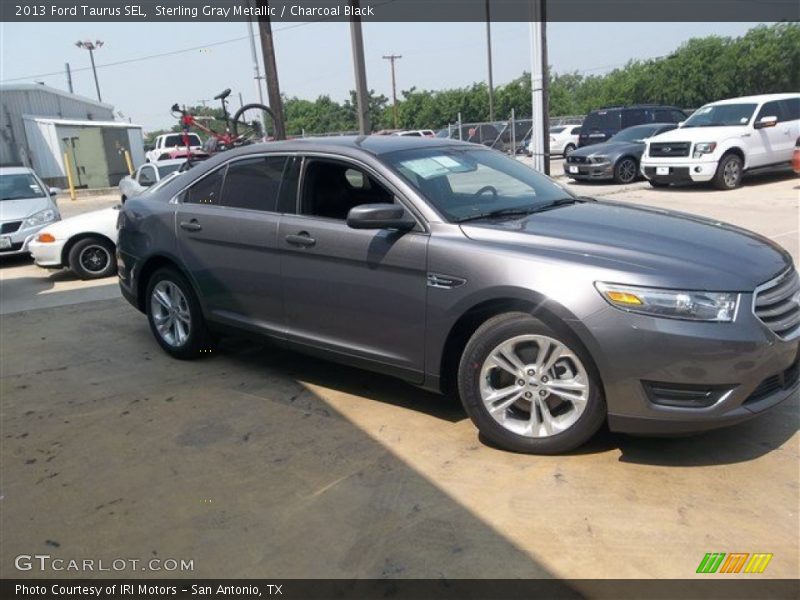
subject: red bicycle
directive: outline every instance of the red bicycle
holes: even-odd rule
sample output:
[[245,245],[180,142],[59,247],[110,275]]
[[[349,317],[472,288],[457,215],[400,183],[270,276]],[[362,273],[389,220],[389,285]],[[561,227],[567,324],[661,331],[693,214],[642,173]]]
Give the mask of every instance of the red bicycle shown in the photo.
[[268,129],[268,123],[274,123],[274,116],[272,112],[267,106],[257,103],[244,105],[230,118],[227,108],[226,99],[231,94],[231,89],[227,89],[213,98],[221,101],[225,128],[225,133],[218,133],[200,122],[201,118],[191,114],[176,103],[171,107],[172,115],[179,119],[183,127],[184,145],[189,148],[188,132],[191,127],[204,132],[209,135],[207,151],[211,152],[224,150],[240,146],[269,140]]

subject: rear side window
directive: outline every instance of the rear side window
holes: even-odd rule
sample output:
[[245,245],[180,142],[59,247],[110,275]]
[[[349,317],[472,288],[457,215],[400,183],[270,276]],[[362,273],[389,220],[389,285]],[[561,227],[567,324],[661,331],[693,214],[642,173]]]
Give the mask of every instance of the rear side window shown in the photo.
[[235,161],[229,165],[225,177],[222,193],[222,204],[229,207],[245,209],[275,212],[277,205],[282,176],[287,157],[259,157]]
[[581,131],[581,127],[576,127],[571,130],[571,135],[580,135]]
[[648,122],[648,111],[641,109],[631,109],[622,111],[622,127],[623,129]]
[[783,106],[783,112],[785,120],[789,121],[794,120],[800,120],[800,97],[796,97],[780,101]]
[[589,114],[586,118],[581,129],[581,134],[587,134],[595,130],[603,131],[608,130],[617,131],[620,127],[620,110],[600,110]]
[[207,204],[216,205],[220,204],[220,194],[224,177],[225,168],[220,168],[204,177],[187,189],[183,198],[183,202],[194,204]]

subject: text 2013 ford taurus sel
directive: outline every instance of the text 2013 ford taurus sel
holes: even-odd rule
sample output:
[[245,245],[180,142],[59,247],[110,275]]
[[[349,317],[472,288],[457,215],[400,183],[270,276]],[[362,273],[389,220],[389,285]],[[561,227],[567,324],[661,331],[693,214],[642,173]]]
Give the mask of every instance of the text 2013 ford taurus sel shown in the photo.
[[738,228],[687,215],[578,197],[545,177],[493,150],[455,141],[375,136],[271,143],[222,153],[143,198],[129,200],[121,211],[118,254],[121,292],[147,316],[154,336],[163,349],[176,358],[195,358],[212,343],[214,332],[233,328],[263,335],[281,345],[394,375],[429,389],[458,392],[468,414],[487,439],[511,450],[539,453],[563,452],[584,443],[607,420],[611,430],[646,433],[692,432],[734,423],[753,416],[797,393],[800,326],[800,281],[788,253],[768,240]]

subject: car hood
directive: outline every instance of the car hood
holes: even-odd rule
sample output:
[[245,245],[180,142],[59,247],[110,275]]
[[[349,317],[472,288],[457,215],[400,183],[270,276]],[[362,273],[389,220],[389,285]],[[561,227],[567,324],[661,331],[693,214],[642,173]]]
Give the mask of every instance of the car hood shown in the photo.
[[585,157],[596,154],[614,156],[625,153],[632,154],[641,154],[645,147],[643,143],[625,142],[602,142],[588,146],[584,146],[574,151],[571,156],[581,156]]
[[462,232],[471,239],[501,245],[528,248],[538,256],[569,260],[600,269],[617,271],[618,283],[625,283],[626,273],[636,277],[629,283],[696,290],[748,292],[786,269],[792,262],[788,253],[775,243],[759,235],[734,226],[686,214],[652,208],[602,201],[567,205],[531,215],[522,219],[462,224]]
[[11,200],[4,200],[0,201],[0,221],[9,221],[22,220],[40,211],[54,207],[53,202],[47,197],[35,197],[30,198]]
[[671,142],[675,141],[706,142],[716,142],[733,137],[738,137],[747,131],[745,126],[721,126],[719,127],[683,127],[671,130],[650,138],[649,142]]
[[61,239],[69,237],[77,233],[86,232],[101,232],[115,228],[117,219],[119,212],[117,208],[113,207],[85,213],[59,221],[49,225],[41,231],[51,233],[57,239]]

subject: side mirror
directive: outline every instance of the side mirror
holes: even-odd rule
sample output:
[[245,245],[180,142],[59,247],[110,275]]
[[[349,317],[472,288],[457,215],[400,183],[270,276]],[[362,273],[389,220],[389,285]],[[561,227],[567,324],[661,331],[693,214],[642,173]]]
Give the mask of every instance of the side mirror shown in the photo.
[[387,229],[410,230],[415,226],[415,220],[409,216],[401,205],[385,203],[376,203],[372,204],[365,204],[354,207],[347,214],[347,225],[354,229]]
[[51,196],[55,196],[61,193],[61,189],[56,187],[50,187],[49,190],[49,195]]
[[765,116],[755,123],[754,124],[754,129],[760,129],[774,127],[776,126],[778,120],[776,116]]

